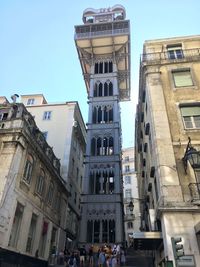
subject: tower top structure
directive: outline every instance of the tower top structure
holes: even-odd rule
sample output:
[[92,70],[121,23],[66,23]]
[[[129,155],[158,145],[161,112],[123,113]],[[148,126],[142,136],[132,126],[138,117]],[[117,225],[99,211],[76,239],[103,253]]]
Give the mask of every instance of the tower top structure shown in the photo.
[[83,22],[84,24],[93,23],[97,23],[113,21],[120,20],[124,20],[126,16],[126,12],[124,7],[121,5],[115,5],[115,6],[107,8],[102,8],[98,9],[88,8],[84,10],[83,15]]
[[[96,9],[88,8],[84,10],[82,19],[84,24],[75,26],[75,41],[78,54],[87,90],[89,94],[90,80],[95,72],[94,68],[96,64],[105,65],[110,63],[114,65],[113,75],[117,77],[118,89],[118,97],[119,101],[123,101],[130,100],[130,25],[129,20],[126,20],[126,12],[124,7],[120,5],[116,5],[112,7]],[[100,77],[98,78],[105,78],[108,73],[102,69],[99,73]]]

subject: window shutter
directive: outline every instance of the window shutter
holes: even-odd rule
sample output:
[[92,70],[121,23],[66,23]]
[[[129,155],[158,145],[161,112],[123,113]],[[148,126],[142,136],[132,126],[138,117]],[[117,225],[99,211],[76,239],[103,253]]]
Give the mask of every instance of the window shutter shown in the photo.
[[173,75],[176,88],[177,87],[192,86],[193,86],[193,83],[190,71],[188,70],[184,71],[173,71]]

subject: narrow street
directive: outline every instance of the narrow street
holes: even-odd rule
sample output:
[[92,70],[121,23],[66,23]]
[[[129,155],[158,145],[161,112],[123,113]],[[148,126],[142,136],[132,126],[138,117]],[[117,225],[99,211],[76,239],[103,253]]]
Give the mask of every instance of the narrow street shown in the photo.
[[[140,251],[136,251],[132,248],[128,248],[127,250],[126,261],[126,265],[121,265],[120,267],[153,267],[153,261],[150,250],[149,252]],[[65,265],[55,265],[55,267],[62,267]],[[90,267],[86,265],[85,265],[84,267]],[[93,266],[96,267],[98,266]],[[116,266],[118,267],[120,266]]]

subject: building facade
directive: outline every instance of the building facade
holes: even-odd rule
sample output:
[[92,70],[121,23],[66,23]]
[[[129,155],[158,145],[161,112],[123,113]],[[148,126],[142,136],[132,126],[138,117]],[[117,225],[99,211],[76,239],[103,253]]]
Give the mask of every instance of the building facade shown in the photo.
[[130,28],[129,21],[125,19],[126,13],[124,7],[117,5],[111,8],[95,10],[90,8],[86,9],[83,13],[83,25],[75,26],[75,42],[86,85],[88,94],[89,116],[87,126],[87,143],[85,161],[85,171],[83,192],[82,199],[82,213],[80,243],[90,244],[93,243],[99,244],[106,243],[122,243],[124,240],[123,217],[123,196],[122,181],[121,158],[121,133],[120,110],[119,102],[129,100],[130,86]]
[[126,148],[122,150],[122,163],[123,185],[124,207],[124,223],[125,235],[126,245],[129,247],[133,245],[133,234],[134,232],[138,232],[140,228],[140,221],[141,217],[139,206],[138,188],[137,181],[137,176],[135,170],[135,151],[134,147],[129,147],[131,148]]
[[37,95],[22,95],[21,100],[26,106],[28,111],[32,114],[39,128],[43,133],[49,145],[53,147],[56,156],[60,159],[61,169],[61,175],[66,183],[66,187],[70,192],[70,196],[68,200],[67,214],[66,243],[66,247],[73,247],[77,245],[79,236],[80,214],[80,208],[82,187],[84,172],[84,163],[83,165],[86,142],[86,130],[85,126],[78,103],[77,101],[72,102],[56,103],[48,103],[42,94]]
[[[179,266],[180,261],[195,261],[196,265],[185,265],[190,266],[200,266],[200,257],[199,253],[200,245],[200,214],[199,175],[200,165],[198,160],[196,163],[191,163],[191,159],[195,159],[199,160],[200,138],[200,36],[190,36],[146,41],[144,44],[143,54],[141,59],[139,97],[137,109],[136,124],[136,168],[138,172],[138,180],[140,197],[144,199],[142,207],[142,219],[141,230],[145,233],[152,233],[150,242],[155,245],[155,258],[156,266],[166,266],[163,264],[173,262],[175,266]],[[176,250],[173,251],[173,241],[176,237],[180,238],[180,245],[183,245],[185,257],[176,259]],[[135,246],[142,243],[142,239],[135,240]],[[152,235],[157,232],[162,235],[157,239],[158,235]],[[146,245],[148,241],[146,238]]]
[[60,162],[55,156],[52,149],[47,143],[43,135],[39,130],[31,114],[28,112],[23,104],[9,103],[5,98],[1,98],[0,109],[0,206],[0,245],[1,249],[17,252],[21,254],[33,257],[38,254],[39,258],[48,260],[54,248],[60,250],[64,248],[65,244],[65,239],[64,239],[67,220],[66,219],[66,212],[69,194],[65,186],[65,182],[60,175]]

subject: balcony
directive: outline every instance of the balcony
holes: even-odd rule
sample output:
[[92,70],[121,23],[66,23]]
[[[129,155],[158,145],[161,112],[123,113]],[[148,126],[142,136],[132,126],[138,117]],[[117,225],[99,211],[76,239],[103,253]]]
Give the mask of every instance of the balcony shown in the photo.
[[151,65],[162,64],[166,64],[180,62],[199,61],[200,59],[200,48],[194,48],[196,49],[192,49],[182,50],[182,52],[181,56],[175,58],[170,57],[170,55],[168,51],[163,52],[147,53],[142,55],[141,57],[141,61],[142,65]]
[[191,202],[197,205],[200,205],[200,183],[191,183],[190,182],[189,187],[191,198]]
[[124,35],[130,34],[130,30],[129,23],[128,21],[116,21],[118,22],[99,23],[87,25],[75,26],[75,39],[85,39],[92,38],[100,36],[100,37],[105,36],[109,36]]

